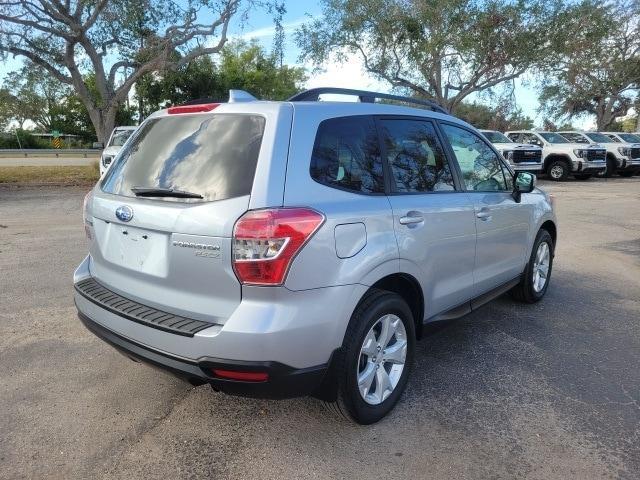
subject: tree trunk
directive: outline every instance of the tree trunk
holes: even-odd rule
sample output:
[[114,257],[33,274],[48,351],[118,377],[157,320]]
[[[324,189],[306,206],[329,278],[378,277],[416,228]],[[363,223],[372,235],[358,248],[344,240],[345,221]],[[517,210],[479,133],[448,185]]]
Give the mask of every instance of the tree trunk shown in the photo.
[[105,109],[95,109],[97,108],[90,109],[87,107],[89,111],[89,115],[95,130],[98,142],[105,143],[108,139],[115,126],[115,120],[117,107],[113,107]]

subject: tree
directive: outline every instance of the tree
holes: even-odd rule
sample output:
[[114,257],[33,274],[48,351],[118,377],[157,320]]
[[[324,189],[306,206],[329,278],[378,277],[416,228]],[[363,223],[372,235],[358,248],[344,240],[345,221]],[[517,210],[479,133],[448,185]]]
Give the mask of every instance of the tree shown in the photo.
[[388,81],[393,88],[407,88],[419,96],[431,98],[451,112],[470,94],[487,90],[514,79],[547,59],[551,36],[558,31],[552,28],[558,12],[563,6],[561,1],[522,0],[323,0],[323,17],[303,25],[296,33],[296,40],[303,53],[301,58],[320,66],[334,53],[341,62],[354,54],[361,58],[367,71],[379,78]]
[[638,96],[640,85],[640,0],[626,0],[618,3],[584,3],[579,14],[567,19],[568,43],[567,53],[558,57],[543,77],[540,99],[541,111],[555,119],[570,119],[586,115],[595,115],[598,130],[607,130],[613,126],[617,118],[625,116]]
[[524,115],[520,109],[515,109],[512,105],[504,103],[498,103],[496,107],[475,103],[461,102],[453,113],[460,118],[480,129],[496,130],[502,132],[512,130],[528,130],[534,128],[534,121],[529,117]]
[[278,54],[266,54],[265,50],[256,42],[234,41],[223,48],[216,63],[209,55],[194,60],[176,70],[171,70],[152,75],[145,75],[136,86],[136,98],[143,107],[141,111],[143,117],[164,106],[180,104],[190,100],[201,98],[212,98],[222,101],[226,101],[230,89],[244,89],[261,99],[274,100],[281,100],[289,97],[301,89],[303,83],[306,79],[304,69],[285,65],[280,66]]
[[[125,102],[132,87],[143,75],[163,69],[178,68],[201,56],[219,52],[227,41],[227,32],[232,17],[245,15],[252,6],[271,4],[270,0],[65,0],[13,0],[0,2],[0,53],[22,57],[42,67],[57,80],[72,87],[87,109],[99,141],[105,141],[114,126],[118,108]],[[97,96],[93,96],[85,80],[90,72],[95,76]],[[178,58],[172,54],[177,50],[182,54]]]

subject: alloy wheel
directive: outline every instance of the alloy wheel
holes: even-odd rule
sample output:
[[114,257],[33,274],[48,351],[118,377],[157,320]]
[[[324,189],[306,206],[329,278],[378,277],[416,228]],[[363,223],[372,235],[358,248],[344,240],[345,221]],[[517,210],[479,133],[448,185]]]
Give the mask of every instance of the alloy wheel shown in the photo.
[[407,353],[407,335],[405,327],[402,321],[396,314],[386,314],[375,322],[365,337],[360,352],[357,369],[357,382],[360,393],[364,401],[371,405],[378,405],[388,398],[394,390],[402,375],[405,365]]
[[549,245],[545,242],[541,242],[538,248],[534,259],[532,285],[536,293],[540,293],[544,288],[547,282],[550,265],[550,252]]

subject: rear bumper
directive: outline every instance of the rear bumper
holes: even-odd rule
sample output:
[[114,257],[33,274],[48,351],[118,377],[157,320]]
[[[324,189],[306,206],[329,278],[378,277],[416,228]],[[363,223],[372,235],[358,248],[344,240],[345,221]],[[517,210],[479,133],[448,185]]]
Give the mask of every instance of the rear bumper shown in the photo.
[[[192,384],[197,385],[208,383],[215,390],[230,394],[252,397],[277,399],[311,395],[330,400],[335,395],[328,373],[331,365],[339,353],[339,349],[333,353],[328,364],[301,369],[297,369],[277,362],[244,362],[205,357],[195,361],[175,356],[165,352],[159,351],[126,338],[106,328],[78,311],[79,318],[88,330],[130,359],[147,364],[168,372]],[[212,369],[217,369],[246,372],[259,372],[268,374],[268,380],[258,382],[233,380],[217,378]]]

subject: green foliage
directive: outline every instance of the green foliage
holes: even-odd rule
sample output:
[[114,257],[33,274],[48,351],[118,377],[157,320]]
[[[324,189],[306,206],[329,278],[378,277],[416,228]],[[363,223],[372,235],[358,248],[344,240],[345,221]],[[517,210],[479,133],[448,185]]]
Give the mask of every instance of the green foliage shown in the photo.
[[301,27],[296,34],[297,42],[302,51],[302,59],[311,61],[320,68],[332,55],[345,62],[354,53],[362,59],[367,70],[379,78],[388,81],[392,87],[409,89],[418,95],[432,99],[451,111],[470,94],[487,90],[518,77],[528,70],[545,62],[550,55],[549,48],[554,42],[550,39],[557,30],[550,28],[559,11],[568,8],[562,1],[523,0],[323,0],[323,17]]
[[34,136],[30,132],[20,129],[14,131],[0,134],[0,149],[16,149],[20,148],[27,149],[51,148],[49,142]]
[[562,18],[562,26],[565,33],[564,45],[555,47],[559,53],[547,67],[541,81],[541,111],[555,120],[567,120],[586,115],[595,115],[598,130],[610,129],[618,117],[625,116],[638,97],[640,86],[640,2],[636,0],[623,0],[619,2],[604,3],[593,0],[584,0],[571,16]]
[[482,104],[463,102],[457,106],[453,113],[460,118],[480,129],[496,130],[502,132],[510,130],[526,130],[534,128],[534,121],[530,118],[524,115],[520,109],[515,109],[510,104],[500,103],[496,106],[490,106]]
[[145,75],[136,86],[136,99],[142,106],[140,113],[143,118],[156,110],[168,105],[173,105],[200,98],[212,98],[219,101],[227,101],[229,89],[240,89],[248,91],[258,98],[272,100],[282,100],[299,91],[306,78],[303,68],[280,65],[276,55],[270,55],[255,41],[249,43],[238,41],[230,44],[223,49],[218,62],[214,63],[211,57],[207,56],[196,59],[175,70],[164,71],[159,75]]

